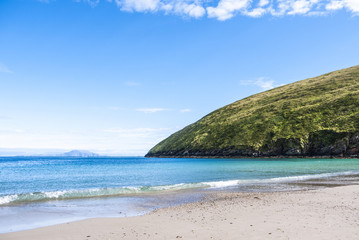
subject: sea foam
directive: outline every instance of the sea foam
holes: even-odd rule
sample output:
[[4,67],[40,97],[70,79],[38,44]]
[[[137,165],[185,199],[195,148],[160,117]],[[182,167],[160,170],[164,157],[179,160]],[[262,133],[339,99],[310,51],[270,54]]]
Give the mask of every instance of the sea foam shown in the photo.
[[241,186],[252,184],[265,184],[282,183],[299,181],[303,181],[311,179],[316,179],[348,175],[359,174],[359,172],[353,171],[347,171],[345,172],[327,173],[292,176],[262,179],[246,179],[222,181],[203,182],[195,183],[182,183],[170,185],[150,186],[133,186],[114,188],[96,188],[90,189],[68,190],[28,193],[16,194],[0,196],[0,205],[16,204],[52,200],[58,200],[75,199],[86,198],[105,197],[129,195],[135,195],[160,192],[186,190],[184,189],[209,188],[221,188]]

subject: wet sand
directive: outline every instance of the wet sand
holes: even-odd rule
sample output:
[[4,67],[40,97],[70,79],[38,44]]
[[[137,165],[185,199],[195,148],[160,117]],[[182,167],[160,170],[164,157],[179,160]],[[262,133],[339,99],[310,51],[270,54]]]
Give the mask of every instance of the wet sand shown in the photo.
[[0,239],[5,240],[19,239],[34,240],[60,239],[85,240],[99,239],[103,240],[112,239],[354,239],[359,239],[359,185],[351,185],[317,190],[284,192],[250,193],[218,193],[208,196],[204,201],[159,209],[142,216],[122,218],[97,218],[12,233],[1,234]]

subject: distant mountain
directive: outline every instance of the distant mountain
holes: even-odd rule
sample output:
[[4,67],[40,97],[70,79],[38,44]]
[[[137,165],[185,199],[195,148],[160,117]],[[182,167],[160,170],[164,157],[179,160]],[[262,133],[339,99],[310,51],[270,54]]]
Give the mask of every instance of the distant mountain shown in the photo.
[[72,157],[97,157],[101,155],[88,151],[82,150],[71,150],[73,151],[66,152],[62,154],[57,155],[59,156]]
[[359,157],[359,65],[279,87],[243,99],[223,107],[209,114],[198,121],[173,134],[155,146],[148,152],[147,157],[241,157],[245,156],[256,157],[300,156],[305,157],[318,156]]

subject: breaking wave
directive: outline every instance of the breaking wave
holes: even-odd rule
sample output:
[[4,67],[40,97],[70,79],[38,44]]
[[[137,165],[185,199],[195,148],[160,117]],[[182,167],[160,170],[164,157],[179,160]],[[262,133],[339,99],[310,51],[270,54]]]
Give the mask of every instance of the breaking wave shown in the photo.
[[0,205],[4,205],[20,203],[38,202],[39,201],[55,200],[78,199],[83,198],[106,197],[128,195],[136,195],[148,193],[152,193],[170,191],[175,191],[188,189],[209,188],[222,188],[253,184],[260,184],[283,183],[288,182],[303,181],[311,179],[325,178],[338,176],[359,174],[359,172],[349,171],[345,172],[329,173],[294,176],[261,179],[233,180],[194,183],[183,183],[171,185],[151,186],[126,187],[112,188],[98,188],[90,189],[70,190],[43,192],[25,193],[0,196]]

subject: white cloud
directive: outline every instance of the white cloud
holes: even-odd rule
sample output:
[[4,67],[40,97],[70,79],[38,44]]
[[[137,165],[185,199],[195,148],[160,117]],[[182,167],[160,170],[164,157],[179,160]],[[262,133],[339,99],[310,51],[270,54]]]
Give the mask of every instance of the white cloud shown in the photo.
[[243,81],[240,82],[241,85],[254,85],[259,87],[264,91],[269,90],[275,87],[279,86],[280,85],[275,85],[275,81],[274,80],[263,77],[260,77],[255,80],[251,80]]
[[134,11],[141,12],[152,11],[156,11],[159,9],[161,1],[159,0],[115,0],[116,4],[121,8],[121,10],[132,12]]
[[169,109],[161,108],[140,108],[135,110],[141,112],[146,113],[155,113],[165,111]]
[[121,10],[131,12],[155,12],[162,11],[166,13],[171,13],[179,15],[183,15],[196,18],[202,17],[206,12],[201,2],[194,0],[189,1],[185,0],[106,0],[109,2],[115,2],[117,6],[121,8]]
[[357,0],[343,0],[344,4],[344,6],[354,13],[356,15],[358,15],[359,13],[359,1]]
[[5,73],[12,73],[14,72],[10,70],[7,66],[0,62],[0,72]]
[[208,17],[212,18],[216,18],[219,20],[223,21],[233,17],[235,12],[238,11],[247,9],[249,5],[250,1],[251,0],[220,0],[217,6],[215,7],[207,7],[207,9]]
[[344,6],[344,2],[340,0],[334,0],[330,2],[324,7],[328,10],[338,10],[343,8]]
[[260,17],[264,15],[267,11],[266,9],[262,8],[256,8],[250,11],[246,11],[242,14],[252,17]]
[[313,9],[313,6],[322,0],[295,0],[297,1],[293,1],[290,5],[290,10],[288,13],[289,15],[300,14],[306,14]]
[[289,7],[290,10],[288,12],[289,15],[300,14],[305,14],[309,12],[311,8],[311,4],[310,1],[302,0],[298,0],[300,1],[295,1],[290,4]]
[[183,113],[191,112],[192,110],[187,108],[185,109],[181,109],[180,112]]
[[257,80],[253,83],[256,85],[260,87],[264,90],[268,90],[274,88],[274,81],[272,80],[265,80],[261,78]]
[[191,17],[197,18],[201,17],[206,14],[204,13],[206,12],[204,8],[200,5],[194,4],[187,4],[186,2],[182,2],[175,5],[174,9],[174,13],[175,12],[179,14],[183,14],[187,15]]
[[271,2],[268,0],[260,0],[258,4],[259,7],[263,7],[269,4]]
[[[227,20],[238,14],[245,16],[258,18],[265,15],[280,16],[292,15],[313,16],[324,16],[332,12],[342,9],[347,11],[354,15],[359,15],[359,0],[212,0],[127,0],[105,0],[108,2],[116,4],[122,11],[133,12],[152,12],[150,13],[162,12],[166,14],[174,14],[196,18],[200,18],[207,15],[210,18],[215,18],[221,21]],[[79,2],[87,2],[94,8],[101,0],[73,0]],[[38,0],[45,2],[49,2],[52,0]]]

